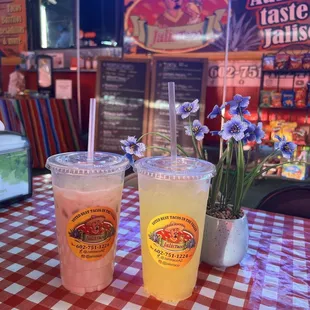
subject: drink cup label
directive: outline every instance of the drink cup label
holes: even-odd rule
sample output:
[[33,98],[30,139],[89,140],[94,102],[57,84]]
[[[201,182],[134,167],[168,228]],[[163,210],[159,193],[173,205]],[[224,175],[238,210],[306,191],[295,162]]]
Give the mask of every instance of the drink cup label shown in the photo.
[[190,262],[195,253],[199,237],[199,230],[196,221],[187,215],[174,213],[166,213],[154,217],[149,223],[147,231],[147,242],[149,251],[154,260],[161,266],[164,268],[173,269],[177,269],[183,267]]
[[117,224],[117,215],[113,209],[105,207],[90,207],[76,212],[69,220],[67,227],[67,238],[68,244],[74,254],[82,260],[91,261],[95,261],[103,258],[111,249],[114,243],[116,234]]

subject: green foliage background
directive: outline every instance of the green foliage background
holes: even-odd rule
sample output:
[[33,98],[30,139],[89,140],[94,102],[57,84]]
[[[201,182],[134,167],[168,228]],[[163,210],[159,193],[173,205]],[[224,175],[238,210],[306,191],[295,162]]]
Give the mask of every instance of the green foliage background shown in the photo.
[[27,155],[27,151],[18,151],[20,152],[15,152],[3,154],[0,155],[0,177],[6,182],[10,184],[17,184],[21,182],[21,181],[28,182],[28,168],[27,164],[28,162]]

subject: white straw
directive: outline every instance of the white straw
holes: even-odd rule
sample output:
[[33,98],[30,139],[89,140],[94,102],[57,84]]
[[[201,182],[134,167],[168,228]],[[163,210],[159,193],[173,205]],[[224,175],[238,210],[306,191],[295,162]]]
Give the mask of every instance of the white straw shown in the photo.
[[75,24],[76,30],[76,42],[77,62],[77,94],[78,112],[79,130],[81,133],[82,128],[81,101],[80,74],[80,62],[81,58],[80,51],[80,0],[76,0],[76,26]]
[[[231,21],[231,13],[232,9],[231,4],[231,0],[228,0],[228,17],[226,29],[226,37],[225,52],[224,71],[223,88],[223,92],[222,103],[223,105],[226,101],[227,85],[227,80],[228,60],[229,48]],[[220,159],[223,153],[223,140],[221,137],[220,144],[220,152],[219,157]],[[224,122],[224,118],[222,117],[221,120],[221,131],[223,128]],[[225,116],[225,109],[223,109],[222,112],[222,116],[224,116]]]
[[170,141],[171,151],[171,159],[172,163],[176,162],[177,156],[177,138],[176,125],[176,121],[175,92],[175,83],[173,82],[168,82],[168,88],[169,106],[169,110],[170,130],[170,135],[171,143]]
[[87,160],[89,161],[93,161],[94,157],[94,147],[95,129],[96,109],[96,99],[91,97],[90,102],[89,120],[89,124],[88,143],[88,153]]

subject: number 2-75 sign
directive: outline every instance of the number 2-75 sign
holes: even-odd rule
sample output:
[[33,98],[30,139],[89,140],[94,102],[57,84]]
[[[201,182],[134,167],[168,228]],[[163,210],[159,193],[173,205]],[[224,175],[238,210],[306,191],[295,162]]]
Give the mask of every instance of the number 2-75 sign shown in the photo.
[[[240,86],[245,87],[260,87],[261,67],[261,60],[255,61],[229,61],[227,69],[227,87],[236,87]],[[225,72],[224,61],[210,61],[208,69],[208,86],[223,87],[224,79]]]

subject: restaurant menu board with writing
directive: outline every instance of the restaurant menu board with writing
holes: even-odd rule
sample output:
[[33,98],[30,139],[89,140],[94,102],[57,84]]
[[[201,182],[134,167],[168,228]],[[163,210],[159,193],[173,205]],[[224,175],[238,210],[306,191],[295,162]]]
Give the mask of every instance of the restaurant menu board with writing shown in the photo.
[[[150,104],[150,118],[148,131],[157,132],[169,136],[169,114],[168,91],[168,82],[175,82],[176,96],[176,106],[185,102],[191,102],[198,98],[200,105],[200,109],[191,119],[199,119],[202,123],[204,118],[206,84],[207,64],[207,60],[203,60],[187,58],[169,58],[155,57]],[[177,120],[178,144],[182,145],[189,154],[193,155],[194,153],[191,137],[185,135],[185,131],[184,126],[188,125],[188,118],[183,121],[180,116],[177,116]],[[148,145],[160,147],[168,146],[167,141],[158,136],[149,136]],[[161,150],[152,149],[152,155],[158,155],[163,154]]]
[[121,152],[120,144],[120,140],[125,139],[129,136],[133,136],[140,137],[145,131],[147,115],[147,109],[149,93],[149,88],[150,60],[128,60],[105,58],[99,59],[99,69],[97,73],[97,102],[99,103],[97,119],[96,139],[97,145],[97,150],[113,152]]

